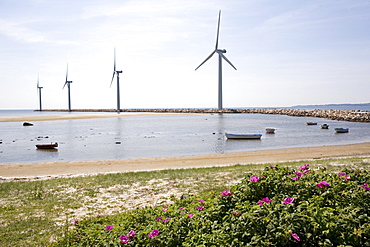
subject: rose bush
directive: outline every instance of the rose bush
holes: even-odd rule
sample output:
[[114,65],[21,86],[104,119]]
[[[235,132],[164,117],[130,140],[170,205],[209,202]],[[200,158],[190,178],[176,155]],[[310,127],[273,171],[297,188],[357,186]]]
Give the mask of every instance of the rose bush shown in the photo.
[[249,175],[241,182],[228,190],[195,196],[180,200],[171,205],[141,208],[113,216],[105,216],[87,219],[76,219],[73,229],[65,237],[61,237],[52,246],[213,246],[369,246],[370,240],[370,193],[368,185],[370,181],[370,174],[365,170],[358,171],[344,170],[341,174],[328,172],[324,169],[313,169],[307,164],[296,169],[281,168],[277,166],[268,167],[259,174]]

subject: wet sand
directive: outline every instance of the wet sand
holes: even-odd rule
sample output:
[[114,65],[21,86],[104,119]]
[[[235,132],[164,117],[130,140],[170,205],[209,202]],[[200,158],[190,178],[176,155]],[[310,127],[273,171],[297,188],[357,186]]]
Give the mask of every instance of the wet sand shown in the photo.
[[231,153],[206,155],[201,155],[174,157],[148,158],[134,159],[112,160],[80,161],[50,162],[23,164],[10,164],[0,165],[0,179],[4,180],[13,179],[21,179],[23,178],[34,179],[75,176],[94,174],[115,173],[123,172],[144,171],[167,169],[193,168],[198,167],[224,166],[229,165],[242,164],[273,163],[289,161],[321,159],[345,157],[370,157],[370,142],[357,144],[313,147],[279,149],[255,151]]
[[[87,119],[110,118],[127,117],[136,116],[141,116],[159,114],[163,115],[164,113],[153,113],[148,112],[146,113],[119,113],[121,114],[115,113],[104,113],[72,114],[66,114],[44,115],[22,116],[8,116],[0,117],[0,122],[25,122],[46,121],[69,120],[83,119]],[[165,113],[166,114],[173,114],[177,115],[181,113]]]

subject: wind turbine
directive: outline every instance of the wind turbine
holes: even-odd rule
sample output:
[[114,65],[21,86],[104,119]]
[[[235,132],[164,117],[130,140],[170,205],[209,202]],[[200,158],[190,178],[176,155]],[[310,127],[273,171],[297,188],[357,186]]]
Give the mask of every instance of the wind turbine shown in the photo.
[[116,50],[114,47],[114,67],[113,74],[110,86],[111,87],[115,76],[116,74],[117,80],[117,112],[120,113],[120,96],[119,79],[119,74],[122,73],[122,69],[121,71],[116,70]]
[[218,64],[218,109],[222,110],[222,59],[223,59],[228,63],[236,70],[236,69],[232,63],[225,57],[224,53],[226,53],[226,50],[224,49],[219,49],[218,46],[219,33],[220,23],[221,10],[219,11],[218,24],[217,33],[215,49],[199,66],[194,70],[196,70],[200,67],[207,61],[216,53],[219,55]]
[[68,81],[68,64],[67,62],[66,78],[65,85],[64,83],[63,90],[64,88],[67,84],[68,90],[68,107],[70,113],[71,111],[71,103],[70,88],[70,83],[72,83],[72,81]]
[[39,111],[42,111],[42,107],[41,94],[41,89],[43,89],[43,87],[40,87],[39,84],[39,76],[38,74],[37,86],[39,97]]

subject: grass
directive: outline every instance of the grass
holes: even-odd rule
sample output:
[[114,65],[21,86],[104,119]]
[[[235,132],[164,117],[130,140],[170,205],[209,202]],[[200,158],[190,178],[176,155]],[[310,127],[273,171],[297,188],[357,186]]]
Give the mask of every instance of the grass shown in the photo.
[[[166,203],[170,204],[174,198],[178,198],[184,194],[198,194],[209,191],[224,191],[243,179],[246,174],[274,164],[251,164],[220,167],[166,170],[156,171],[123,173],[67,178],[61,178],[39,181],[13,181],[0,183],[0,246],[47,246],[55,239],[65,234],[72,222],[85,216],[110,215],[141,207]],[[291,166],[299,166],[306,163],[318,166],[323,166],[332,171],[337,171],[347,168],[357,168],[368,169],[370,165],[370,157],[362,158],[333,159],[279,163],[280,167]]]

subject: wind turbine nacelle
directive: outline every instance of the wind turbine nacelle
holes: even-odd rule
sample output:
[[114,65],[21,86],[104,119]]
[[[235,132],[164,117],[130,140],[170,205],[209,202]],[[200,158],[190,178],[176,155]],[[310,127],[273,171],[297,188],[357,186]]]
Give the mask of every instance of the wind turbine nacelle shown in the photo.
[[218,49],[217,51],[221,52],[222,53],[226,53],[226,50],[224,49]]

